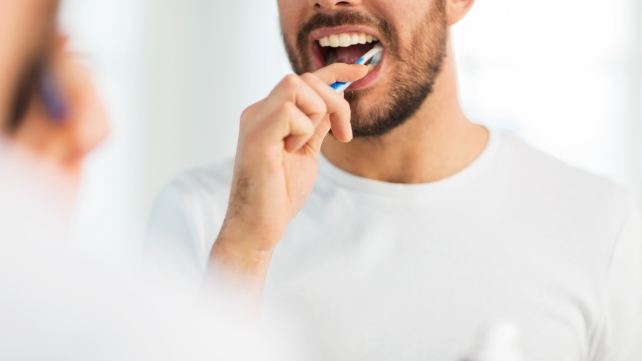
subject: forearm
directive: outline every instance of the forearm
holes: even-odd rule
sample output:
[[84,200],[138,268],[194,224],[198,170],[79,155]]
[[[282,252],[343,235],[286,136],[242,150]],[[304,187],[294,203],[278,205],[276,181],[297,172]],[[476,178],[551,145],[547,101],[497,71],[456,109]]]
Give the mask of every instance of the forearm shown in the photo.
[[241,229],[232,229],[224,227],[214,245],[211,252],[208,267],[208,279],[212,282],[223,277],[225,282],[231,282],[235,285],[239,286],[245,292],[257,299],[261,297],[273,253],[271,249],[256,249],[250,245],[258,243],[251,240],[253,236]]

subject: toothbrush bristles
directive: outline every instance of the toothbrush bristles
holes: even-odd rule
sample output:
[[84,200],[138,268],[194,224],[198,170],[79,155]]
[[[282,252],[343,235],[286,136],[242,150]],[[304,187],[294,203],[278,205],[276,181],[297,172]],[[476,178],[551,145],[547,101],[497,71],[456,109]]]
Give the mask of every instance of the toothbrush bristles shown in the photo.
[[381,59],[381,55],[383,51],[383,47],[379,44],[377,44],[377,45],[365,54],[356,62],[357,64],[366,65],[375,62],[375,66]]

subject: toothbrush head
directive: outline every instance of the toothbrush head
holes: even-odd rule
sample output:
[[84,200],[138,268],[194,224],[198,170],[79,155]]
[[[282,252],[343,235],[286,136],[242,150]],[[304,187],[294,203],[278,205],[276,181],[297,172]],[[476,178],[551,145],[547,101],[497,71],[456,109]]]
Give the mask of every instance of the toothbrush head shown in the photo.
[[380,52],[376,53],[367,65],[374,66],[378,65],[381,61],[383,52],[381,50]]
[[356,61],[356,64],[367,65],[371,65],[373,66],[379,64],[382,58],[383,51],[383,47],[379,44],[378,44]]

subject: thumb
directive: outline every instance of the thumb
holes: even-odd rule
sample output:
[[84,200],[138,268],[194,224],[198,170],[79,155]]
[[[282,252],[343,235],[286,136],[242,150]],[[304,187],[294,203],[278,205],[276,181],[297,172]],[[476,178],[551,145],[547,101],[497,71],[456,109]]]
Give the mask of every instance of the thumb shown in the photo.
[[369,67],[365,65],[338,63],[334,63],[315,72],[314,74],[325,83],[329,85],[339,81],[344,82],[354,82],[366,76],[369,72]]

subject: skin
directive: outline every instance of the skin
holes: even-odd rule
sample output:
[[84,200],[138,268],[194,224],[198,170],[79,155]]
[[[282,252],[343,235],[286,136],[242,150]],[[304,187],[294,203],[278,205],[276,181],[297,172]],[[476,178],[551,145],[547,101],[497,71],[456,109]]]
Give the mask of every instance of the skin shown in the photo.
[[[0,0],[0,134],[10,142],[18,154],[24,155],[40,168],[53,169],[56,177],[60,177],[73,184],[78,182],[83,159],[106,137],[108,130],[105,112],[92,83],[88,72],[66,48],[67,40],[56,32],[56,15],[59,1],[51,0],[24,0],[20,1]],[[23,79],[29,64],[39,58],[44,58],[49,72],[56,83],[59,94],[65,101],[68,111],[63,119],[53,119],[43,106],[40,96],[35,90],[27,99],[27,107],[16,128],[9,127],[12,110],[14,106],[18,87]]]
[[0,120],[0,124],[6,124],[12,96],[18,81],[19,76],[28,58],[34,56],[41,44],[50,22],[51,12],[56,3],[52,1],[27,0],[19,2],[8,0],[0,0],[0,76]]
[[[385,73],[373,86],[360,92],[356,100],[348,103],[341,94],[329,92],[327,85],[336,80],[351,81],[365,76],[366,70],[353,65],[336,64],[303,75],[289,75],[263,100],[249,107],[242,116],[234,177],[227,216],[211,254],[210,275],[223,273],[242,282],[254,297],[261,295],[273,252],[291,220],[304,205],[317,177],[318,161],[321,153],[335,165],[350,173],[367,178],[396,183],[425,183],[448,177],[465,168],[480,155],[487,143],[487,130],[469,121],[462,112],[458,99],[455,67],[449,40],[444,60],[430,95],[423,102],[416,113],[401,125],[381,136],[351,139],[351,117],[362,123],[368,121],[367,104],[385,104],[391,89],[390,75],[402,67],[400,60],[388,57]],[[321,1],[279,0],[280,19],[286,45],[294,48],[300,27],[317,12],[355,11],[376,19],[385,19],[395,29],[398,54],[410,54],[413,48],[412,37],[426,22],[427,16],[438,0],[381,0]],[[468,11],[475,0],[444,0],[443,20],[448,27],[455,25]],[[331,127],[333,136],[326,135]]]

